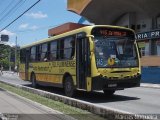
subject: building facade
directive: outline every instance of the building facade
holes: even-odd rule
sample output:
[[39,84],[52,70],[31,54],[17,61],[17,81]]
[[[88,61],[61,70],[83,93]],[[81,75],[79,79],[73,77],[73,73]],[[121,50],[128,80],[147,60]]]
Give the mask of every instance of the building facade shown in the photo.
[[136,35],[139,47],[143,56],[148,56],[153,55],[160,56],[160,11],[159,7],[160,3],[160,0],[100,0],[102,1],[94,0],[80,0],[79,2],[76,0],[68,0],[68,10],[76,13],[84,17],[89,21],[92,23],[97,24],[106,24],[113,25],[122,26],[134,29],[137,35]]
[[114,25],[118,25],[134,29],[136,33],[136,37],[143,56],[155,55],[160,56],[160,17],[158,16],[151,17],[143,14],[135,13],[127,13],[120,17],[119,20],[116,21]]

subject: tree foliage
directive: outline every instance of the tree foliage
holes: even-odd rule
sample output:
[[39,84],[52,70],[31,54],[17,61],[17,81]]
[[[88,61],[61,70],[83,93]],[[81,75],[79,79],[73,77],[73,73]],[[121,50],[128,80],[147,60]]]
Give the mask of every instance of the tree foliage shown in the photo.
[[[0,65],[4,65],[3,66],[5,70],[9,70],[9,65],[10,63],[12,70],[14,68],[15,62],[15,47],[11,47],[7,45],[4,45],[0,44]],[[19,57],[19,52],[17,55],[17,58],[19,58],[18,55]],[[17,64],[19,60],[20,59],[17,59]]]

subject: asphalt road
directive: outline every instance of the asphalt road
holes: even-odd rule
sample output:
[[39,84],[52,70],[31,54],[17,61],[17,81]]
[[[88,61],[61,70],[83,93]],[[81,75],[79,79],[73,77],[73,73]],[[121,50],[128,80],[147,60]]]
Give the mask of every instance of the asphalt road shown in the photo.
[[[93,103],[97,105],[105,107],[105,106],[108,107],[115,109],[124,111],[136,114],[160,114],[160,89],[152,88],[139,87],[135,88],[131,88],[120,91],[117,91],[113,96],[109,98],[105,97],[103,93],[101,92],[102,91],[89,93],[82,91],[77,92],[77,96],[74,98],[78,99]],[[2,76],[0,76],[0,80],[6,81],[9,82],[19,84],[30,86],[31,83],[27,81],[23,81],[18,78],[18,76],[14,74],[9,74],[7,73]],[[57,88],[49,87],[41,87],[40,89],[55,93],[59,94],[64,95],[63,90]]]

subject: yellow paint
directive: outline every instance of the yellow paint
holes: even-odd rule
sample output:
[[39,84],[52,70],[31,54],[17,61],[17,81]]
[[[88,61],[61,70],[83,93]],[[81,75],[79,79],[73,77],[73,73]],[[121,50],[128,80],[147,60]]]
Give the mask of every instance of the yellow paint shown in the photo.
[[[96,63],[94,51],[91,51],[90,57],[91,63],[91,75],[92,77],[96,77],[96,76],[100,75],[100,72],[99,74],[96,66]],[[94,43],[92,39],[93,38],[89,38],[90,44],[91,42],[90,46],[90,50],[92,50],[94,45]]]
[[92,82],[91,77],[87,77],[87,91],[90,92],[92,87]]
[[60,80],[60,75],[54,75],[39,73],[34,74],[36,75],[36,80],[39,81],[44,82],[57,83],[62,83]]
[[[36,77],[36,80],[39,81],[43,82],[58,83],[62,84],[63,76],[66,73],[70,73],[72,77],[74,81],[75,86],[76,84],[76,77],[73,77],[74,76],[76,75],[76,65],[75,60],[70,60],[66,61],[62,61],[48,62],[43,62],[31,63],[29,64],[28,75],[29,81],[31,77],[31,73],[34,73]],[[21,64],[21,69],[20,69],[22,74],[20,74],[20,77],[23,79],[25,79],[25,69],[24,65]]]
[[76,76],[72,76],[73,82],[75,86],[77,85]]
[[[117,77],[117,79],[122,79],[126,77],[132,77],[138,74],[137,73],[141,74],[140,73],[140,71],[139,67],[135,68],[111,68],[113,69],[107,68],[102,68],[98,69],[98,70],[100,74],[109,78],[113,78]],[[122,71],[124,72],[114,73],[114,72],[117,71]]]
[[23,80],[25,80],[25,72],[19,72],[19,77]]

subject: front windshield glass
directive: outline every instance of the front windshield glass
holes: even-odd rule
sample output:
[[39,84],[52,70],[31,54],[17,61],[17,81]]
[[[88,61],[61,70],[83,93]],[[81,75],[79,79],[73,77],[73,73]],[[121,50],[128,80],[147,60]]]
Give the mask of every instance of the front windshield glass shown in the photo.
[[133,37],[123,36],[96,36],[96,34],[94,39],[95,45],[95,53],[96,63],[98,68],[106,67],[119,68],[130,67],[134,67],[138,66],[138,61],[136,49],[135,42]]

